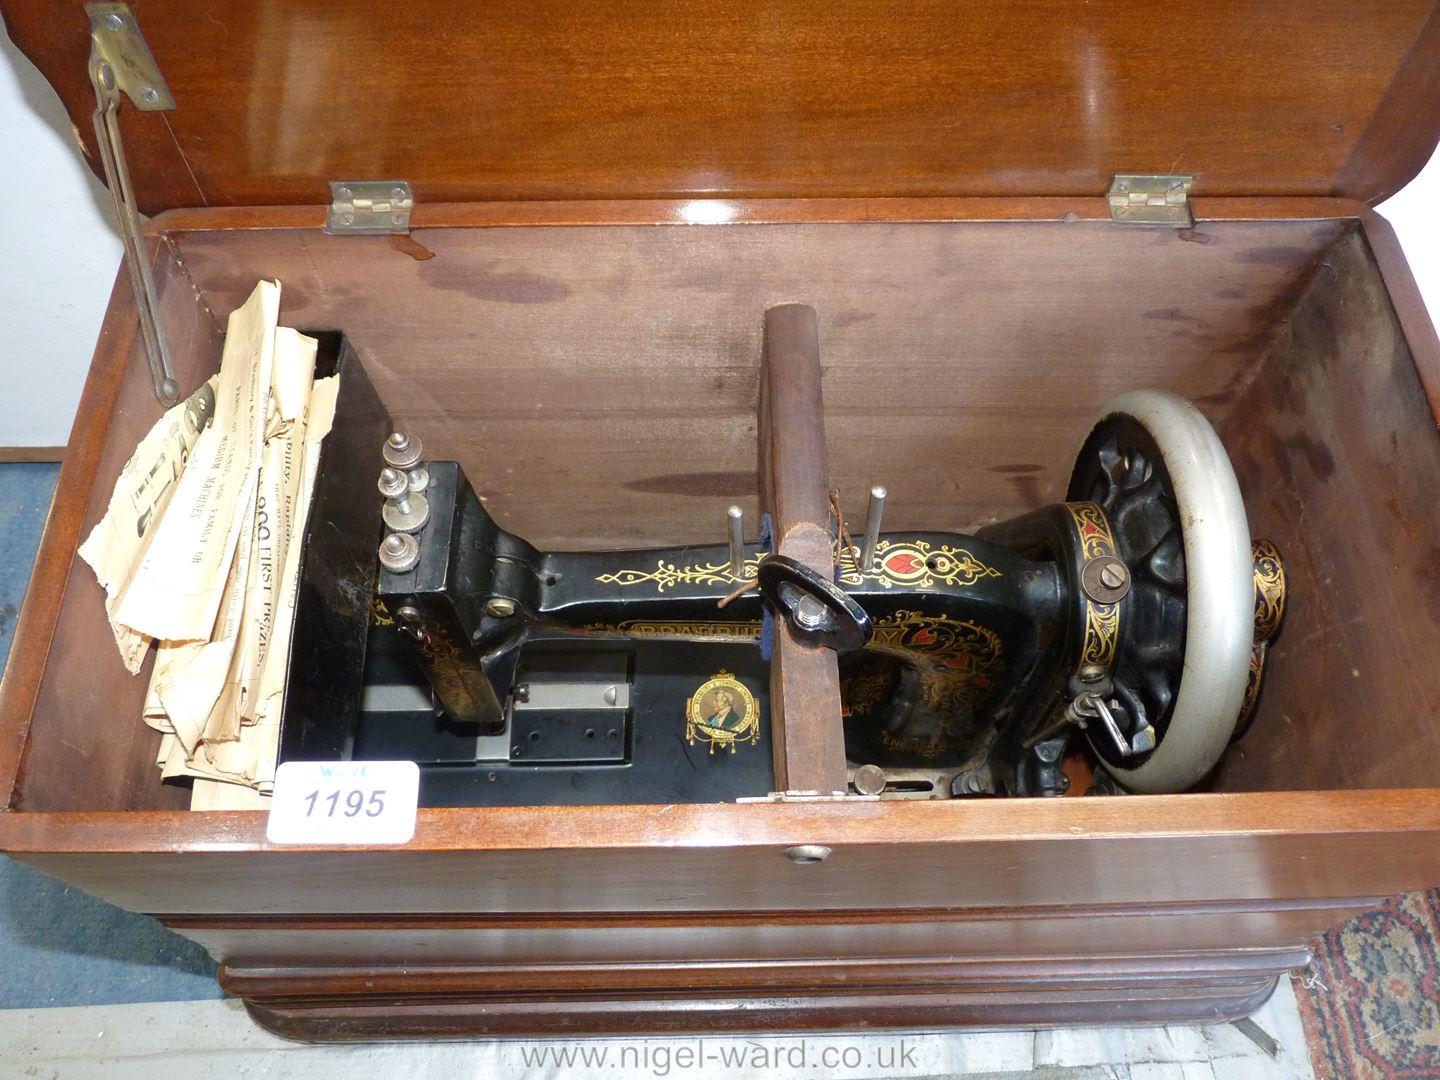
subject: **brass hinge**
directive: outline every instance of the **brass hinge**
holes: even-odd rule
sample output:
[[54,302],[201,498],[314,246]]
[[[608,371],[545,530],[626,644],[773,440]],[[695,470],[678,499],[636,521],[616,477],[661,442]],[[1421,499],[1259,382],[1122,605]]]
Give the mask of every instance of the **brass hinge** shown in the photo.
[[1115,175],[1108,193],[1112,222],[1119,224],[1161,225],[1185,228],[1195,224],[1188,199],[1194,180],[1189,176],[1167,175]]
[[85,5],[91,28],[89,75],[97,102],[93,120],[107,185],[114,203],[146,353],[157,398],[167,407],[177,403],[179,389],[158,315],[158,297],[121,138],[118,116],[122,95],[129,98],[136,109],[147,112],[173,110],[176,104],[126,3],[90,3]]
[[330,181],[332,200],[325,228],[326,232],[339,235],[362,234],[408,233],[413,200],[411,188],[407,181]]

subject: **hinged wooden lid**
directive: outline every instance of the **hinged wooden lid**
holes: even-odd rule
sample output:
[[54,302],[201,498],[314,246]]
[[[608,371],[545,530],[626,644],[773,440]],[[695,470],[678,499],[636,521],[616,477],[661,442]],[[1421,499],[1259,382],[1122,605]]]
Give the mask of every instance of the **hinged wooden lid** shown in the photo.
[[[1158,5],[1134,0],[885,3],[857,0],[632,4],[570,0],[454,4],[436,0],[295,0],[218,4],[188,0],[133,0],[132,11],[176,102],[174,112],[124,112],[123,129],[139,203],[146,212],[196,205],[330,204],[329,180],[396,178],[410,181],[417,201],[728,196],[1104,195],[1114,173],[1192,174],[1195,196],[1339,195],[1375,202],[1401,187],[1421,168],[1440,137],[1440,5],[1434,0],[1278,0],[1271,4]],[[94,162],[89,23],[81,3],[0,0],[10,35],[57,88]]]

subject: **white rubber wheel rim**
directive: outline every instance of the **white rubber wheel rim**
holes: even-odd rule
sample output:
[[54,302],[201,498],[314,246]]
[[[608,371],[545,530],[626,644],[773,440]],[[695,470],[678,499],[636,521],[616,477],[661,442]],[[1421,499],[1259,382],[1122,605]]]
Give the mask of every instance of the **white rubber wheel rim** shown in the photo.
[[1190,789],[1211,771],[1226,749],[1238,719],[1247,682],[1254,629],[1253,564],[1248,523],[1236,476],[1222,444],[1206,418],[1189,401],[1167,392],[1144,390],[1119,395],[1102,412],[1096,425],[1116,416],[1127,416],[1142,426],[1155,442],[1173,486],[1179,514],[1186,569],[1187,618],[1186,641],[1181,678],[1169,724],[1158,746],[1142,764],[1130,769],[1106,761],[1104,767],[1124,788],[1141,793],[1172,793]]

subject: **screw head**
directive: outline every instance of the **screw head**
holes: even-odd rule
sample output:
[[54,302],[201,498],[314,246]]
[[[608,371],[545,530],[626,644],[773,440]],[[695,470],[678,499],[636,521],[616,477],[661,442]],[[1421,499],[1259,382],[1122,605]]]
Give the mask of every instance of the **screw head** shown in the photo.
[[123,20],[120,15],[112,13],[106,16],[103,21],[105,27],[112,32],[118,32],[123,29]]
[[494,597],[486,603],[486,612],[493,617],[500,618],[509,617],[515,613],[517,605],[513,599],[502,597]]
[[1114,604],[1125,598],[1131,589],[1131,575],[1123,560],[1111,555],[1100,555],[1088,560],[1081,569],[1080,580],[1081,591],[1093,602],[1099,604]]
[[146,87],[141,90],[140,96],[145,102],[153,104],[159,100],[159,93],[152,87]]
[[391,467],[382,468],[377,486],[381,494],[388,499],[394,499],[406,494],[409,490],[408,476],[396,469]]
[[397,431],[388,438],[383,451],[384,460],[389,465],[399,469],[408,469],[417,464],[422,456],[423,448],[419,439]]
[[418,564],[420,553],[419,544],[414,536],[403,533],[391,533],[385,537],[379,547],[379,559],[383,568],[392,573],[405,573],[411,571]]
[[884,770],[875,764],[864,764],[857,768],[852,779],[852,783],[857,793],[864,795],[879,795],[884,791],[887,780]]
[[[404,605],[397,610],[396,614],[399,619],[406,622],[418,622],[421,618],[421,611],[412,605]],[[406,534],[395,534],[398,535],[408,535]]]

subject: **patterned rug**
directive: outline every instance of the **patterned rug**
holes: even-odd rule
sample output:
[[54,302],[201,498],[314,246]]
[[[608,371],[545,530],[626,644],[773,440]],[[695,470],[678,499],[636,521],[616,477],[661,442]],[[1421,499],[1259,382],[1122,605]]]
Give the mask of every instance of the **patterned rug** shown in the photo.
[[1295,990],[1317,1080],[1440,1080],[1440,890],[1398,896],[1379,909],[1355,917],[1327,933],[1317,950],[1311,970],[1295,977]]

